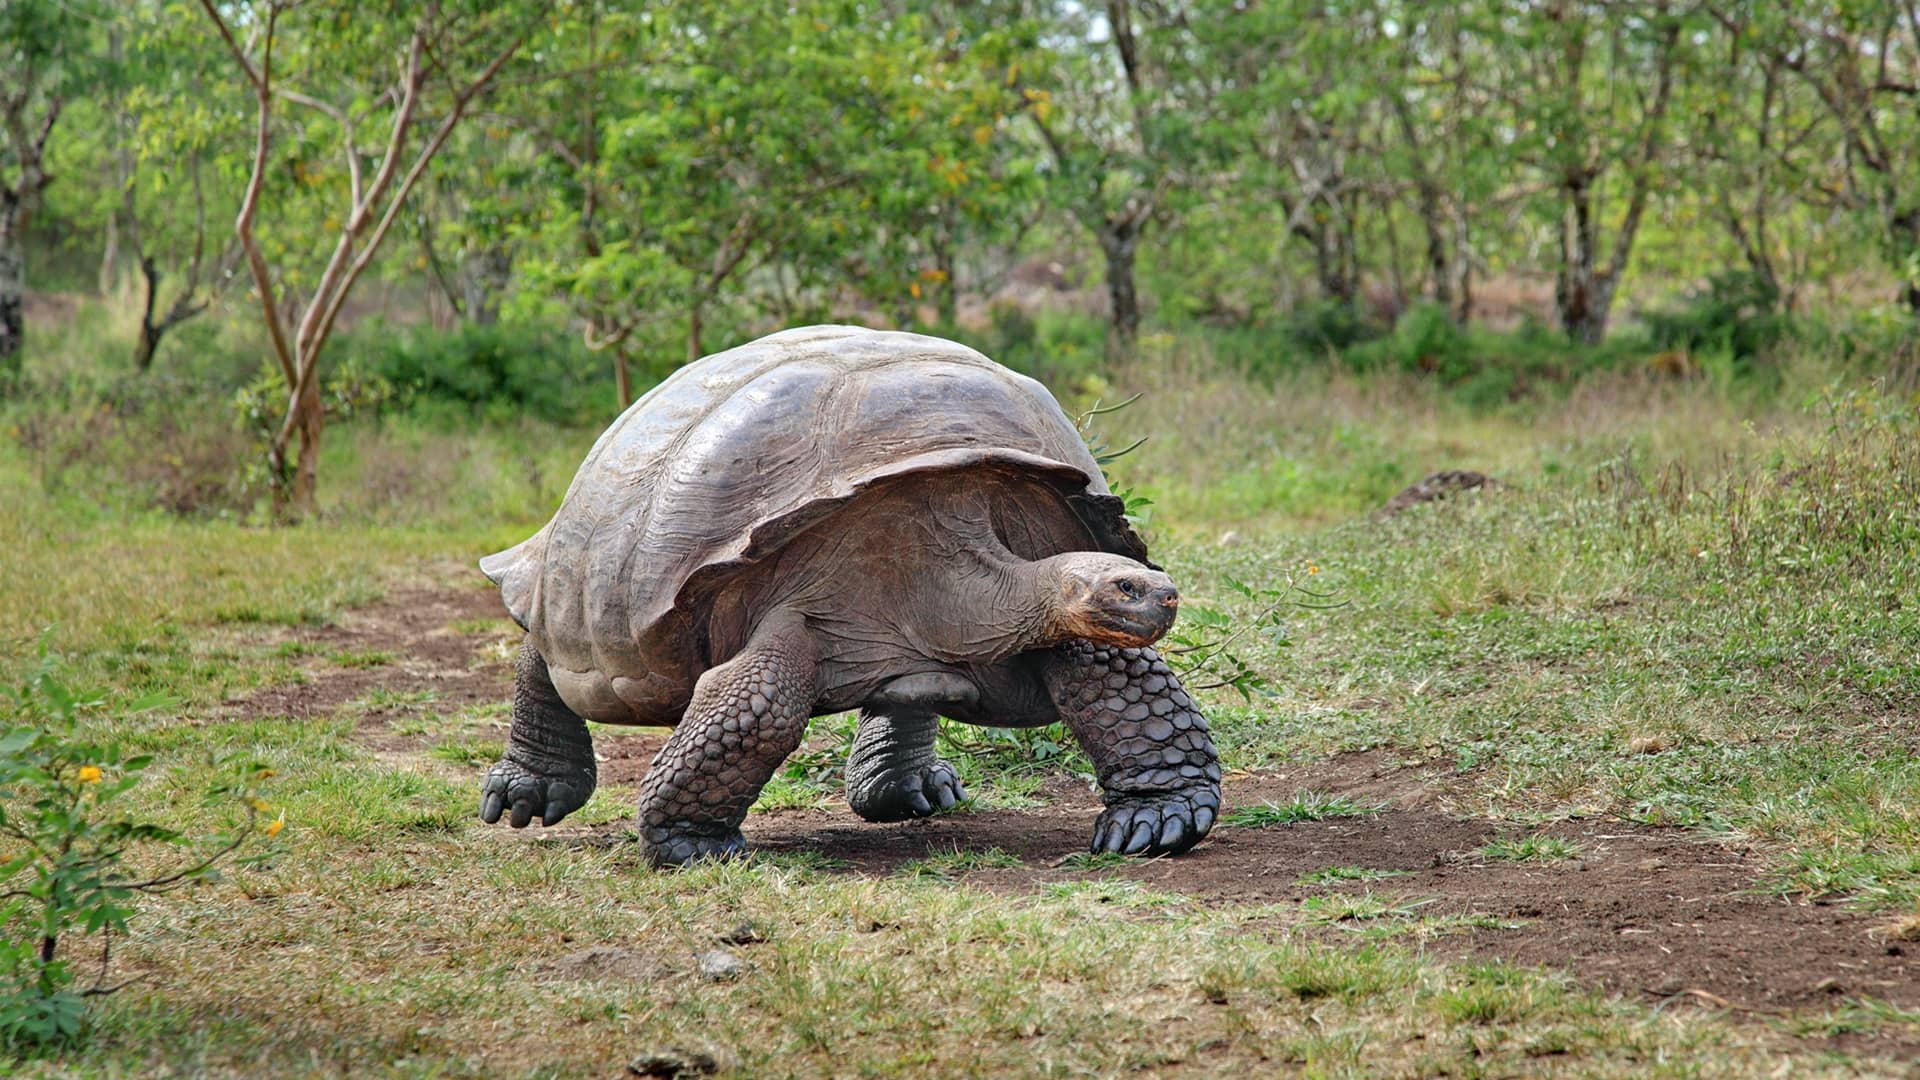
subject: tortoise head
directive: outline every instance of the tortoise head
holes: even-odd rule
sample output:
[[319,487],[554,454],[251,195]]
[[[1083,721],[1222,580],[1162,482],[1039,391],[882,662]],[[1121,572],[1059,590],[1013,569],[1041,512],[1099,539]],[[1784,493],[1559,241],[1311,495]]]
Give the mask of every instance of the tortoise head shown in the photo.
[[1169,577],[1132,559],[1107,553],[1071,552],[1042,561],[1049,565],[1049,636],[1059,641],[1079,639],[1120,647],[1139,647],[1153,644],[1171,628],[1177,615],[1180,594]]

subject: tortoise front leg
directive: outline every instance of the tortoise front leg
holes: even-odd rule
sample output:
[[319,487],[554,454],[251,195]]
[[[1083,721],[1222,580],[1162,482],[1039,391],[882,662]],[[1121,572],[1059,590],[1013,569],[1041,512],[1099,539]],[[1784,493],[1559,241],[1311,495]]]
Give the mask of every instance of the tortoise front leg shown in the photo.
[[1095,822],[1091,851],[1133,854],[1179,853],[1193,846],[1211,829],[1220,805],[1220,769],[1207,724],[1163,659],[1151,648],[1119,648],[1078,640],[1053,648],[1045,668],[1045,680],[1061,716],[1093,762],[1107,807]]
[[739,827],[765,783],[802,740],[814,701],[815,663],[811,639],[801,618],[789,615],[764,622],[738,656],[700,676],[683,719],[655,759],[639,790],[639,830],[644,852],[654,865],[682,865],[702,857],[727,857],[745,850]]
[[507,809],[511,827],[524,829],[537,815],[545,827],[557,824],[563,817],[585,805],[595,789],[597,773],[590,734],[584,721],[566,706],[554,688],[545,660],[529,641],[523,642],[516,664],[514,705],[508,743],[502,759],[490,769],[484,781],[480,816],[485,823],[496,823]]

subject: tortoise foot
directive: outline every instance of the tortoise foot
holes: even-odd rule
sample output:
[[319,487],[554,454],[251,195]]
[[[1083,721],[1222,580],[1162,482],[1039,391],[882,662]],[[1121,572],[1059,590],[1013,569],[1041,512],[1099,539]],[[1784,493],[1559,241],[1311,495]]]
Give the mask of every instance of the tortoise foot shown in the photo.
[[951,764],[937,759],[923,766],[911,767],[882,777],[849,793],[849,804],[856,814],[870,822],[893,822],[929,816],[950,809],[969,798],[956,771]]
[[742,855],[747,851],[744,839],[738,827],[714,825],[666,825],[662,826],[644,826],[641,830],[643,852],[650,863],[657,867],[673,867],[684,866],[702,859],[722,860]]
[[1212,827],[1220,807],[1218,786],[1204,785],[1169,792],[1113,797],[1096,820],[1090,849],[1094,852],[1117,852],[1129,855],[1178,854],[1196,845]]
[[526,827],[537,815],[545,827],[555,825],[568,814],[584,806],[595,789],[596,777],[591,769],[566,770],[555,773],[536,772],[508,758],[492,766],[483,782],[480,818],[489,825],[499,821],[504,810],[508,810],[508,824],[517,829]]

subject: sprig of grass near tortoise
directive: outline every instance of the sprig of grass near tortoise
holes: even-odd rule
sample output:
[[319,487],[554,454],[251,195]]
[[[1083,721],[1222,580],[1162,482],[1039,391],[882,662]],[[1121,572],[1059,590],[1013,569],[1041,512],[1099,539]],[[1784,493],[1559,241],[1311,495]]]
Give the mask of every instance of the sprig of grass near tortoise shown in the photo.
[[1579,858],[1583,850],[1579,844],[1562,838],[1545,835],[1495,838],[1473,852],[1483,859],[1507,862],[1544,862],[1565,861]]
[[997,847],[978,849],[962,849],[956,844],[947,850],[928,853],[926,857],[903,864],[896,872],[896,876],[915,881],[951,882],[970,872],[987,869],[1015,867],[1022,865],[1019,858]]
[[1335,594],[1306,588],[1301,579],[1318,575],[1319,565],[1309,562],[1300,574],[1285,573],[1283,588],[1253,587],[1229,575],[1222,575],[1222,585],[1247,600],[1265,604],[1258,612],[1235,625],[1235,620],[1225,613],[1206,605],[1190,604],[1182,612],[1183,627],[1168,633],[1161,650],[1191,692],[1230,688],[1250,702],[1255,694],[1271,695],[1271,681],[1232,647],[1250,632],[1258,631],[1277,649],[1291,646],[1286,623],[1281,617],[1281,609],[1332,610],[1346,606],[1347,601],[1335,599]]
[[1237,828],[1258,828],[1338,818],[1371,817],[1382,811],[1385,806],[1361,804],[1346,796],[1307,791],[1302,791],[1283,805],[1264,800],[1260,805],[1236,808],[1221,816],[1221,824]]
[[1376,894],[1370,890],[1360,893],[1336,893],[1309,897],[1301,902],[1300,909],[1310,924],[1326,924],[1413,919],[1420,908],[1435,902],[1437,898],[1412,899],[1392,894]]

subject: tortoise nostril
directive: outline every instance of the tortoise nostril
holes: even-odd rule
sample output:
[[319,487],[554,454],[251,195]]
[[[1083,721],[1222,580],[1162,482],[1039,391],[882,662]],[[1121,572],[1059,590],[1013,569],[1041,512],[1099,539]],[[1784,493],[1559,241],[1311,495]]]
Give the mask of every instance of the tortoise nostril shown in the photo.
[[1178,609],[1180,602],[1180,597],[1177,591],[1169,589],[1157,592],[1154,597],[1161,606],[1171,609]]

